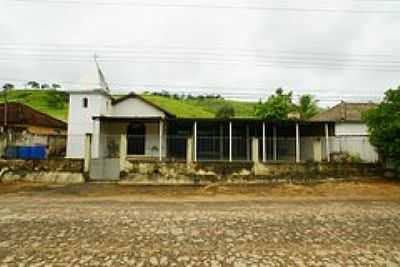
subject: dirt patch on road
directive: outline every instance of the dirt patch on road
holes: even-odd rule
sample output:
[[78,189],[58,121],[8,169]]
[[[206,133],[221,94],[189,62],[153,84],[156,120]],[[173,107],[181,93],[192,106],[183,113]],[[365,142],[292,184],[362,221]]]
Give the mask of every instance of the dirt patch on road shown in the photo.
[[114,184],[90,183],[70,185],[51,185],[20,183],[8,184],[0,184],[0,195],[11,194],[54,197],[69,197],[110,198],[131,198],[143,201],[162,200],[170,201],[179,200],[202,200],[206,201],[227,200],[268,199],[284,200],[287,199],[326,199],[355,200],[359,199],[380,200],[400,200],[400,182],[380,179],[372,179],[370,180],[364,180],[344,182],[330,182],[302,185],[287,184],[249,185],[228,185],[214,184],[206,186],[145,186]]

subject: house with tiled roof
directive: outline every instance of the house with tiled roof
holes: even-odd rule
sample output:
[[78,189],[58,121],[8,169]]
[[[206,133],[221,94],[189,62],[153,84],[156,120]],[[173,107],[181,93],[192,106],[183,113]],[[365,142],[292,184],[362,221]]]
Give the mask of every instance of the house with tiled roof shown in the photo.
[[373,103],[351,103],[342,101],[342,102],[312,118],[311,121],[318,122],[330,122],[334,125],[333,136],[331,139],[331,145],[332,153],[347,153],[354,156],[359,156],[362,161],[371,162],[376,162],[378,159],[378,154],[373,146],[370,144],[368,139],[369,135],[367,126],[362,117],[363,113],[377,106]]

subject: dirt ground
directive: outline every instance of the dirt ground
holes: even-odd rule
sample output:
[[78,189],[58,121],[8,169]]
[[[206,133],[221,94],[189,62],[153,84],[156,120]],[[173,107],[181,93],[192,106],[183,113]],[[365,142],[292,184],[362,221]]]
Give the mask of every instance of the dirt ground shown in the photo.
[[187,186],[136,186],[113,184],[48,185],[32,184],[0,184],[0,266],[212,266],[216,267],[275,266],[400,266],[400,182],[374,179],[355,182],[329,182],[310,185],[273,185],[231,186],[215,185],[203,187]]
[[232,185],[214,184],[206,186],[167,185],[165,186],[143,185],[144,186],[112,183],[90,183],[71,185],[51,185],[32,183],[24,183],[0,184],[0,196],[7,194],[26,196],[41,196],[62,198],[63,197],[108,198],[116,199],[121,198],[144,201],[190,201],[194,200],[199,201],[207,201],[224,200],[228,201],[256,199],[285,200],[319,200],[319,199],[330,200],[400,200],[400,181],[377,178],[375,179],[361,179],[353,181],[339,182],[334,181],[308,184],[273,184],[241,185]]

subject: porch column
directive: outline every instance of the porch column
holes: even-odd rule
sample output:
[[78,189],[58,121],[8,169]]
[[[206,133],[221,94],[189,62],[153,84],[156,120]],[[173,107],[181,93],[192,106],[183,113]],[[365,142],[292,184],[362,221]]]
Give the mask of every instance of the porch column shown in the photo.
[[196,162],[197,160],[197,123],[195,120],[193,128],[193,161]]
[[277,127],[275,124],[273,127],[273,160],[276,161],[277,159]]
[[326,150],[325,148],[326,152],[326,158],[327,162],[330,162],[330,150],[329,133],[329,127],[328,123],[325,123],[325,140]]
[[120,137],[120,166],[122,170],[123,168],[127,154],[127,136],[126,134],[122,134]]
[[299,163],[300,161],[300,134],[299,125],[300,124],[296,123],[296,163]]
[[232,123],[230,120],[229,125],[229,161],[232,162]]
[[262,161],[265,162],[266,162],[266,127],[265,122],[263,122],[262,129]]
[[159,160],[162,161],[162,148],[163,142],[162,144],[163,134],[163,122],[161,119],[159,122]]
[[90,167],[91,153],[91,143],[92,135],[87,133],[85,136],[84,149],[84,171],[85,173],[89,172]]

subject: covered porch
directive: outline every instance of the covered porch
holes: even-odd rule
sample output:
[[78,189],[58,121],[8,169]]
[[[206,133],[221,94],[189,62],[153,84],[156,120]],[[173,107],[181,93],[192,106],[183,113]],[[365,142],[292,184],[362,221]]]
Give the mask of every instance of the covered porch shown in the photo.
[[282,123],[271,123],[255,119],[233,119],[229,120],[207,119],[183,119],[156,117],[98,117],[94,122],[96,126],[88,149],[91,153],[85,153],[92,163],[87,163],[87,169],[91,169],[95,166],[105,172],[113,170],[114,176],[118,176],[121,171],[131,162],[185,162],[189,164],[193,162],[283,162],[293,162],[298,163],[308,161],[318,162],[325,161],[330,161],[330,137],[333,133],[333,127],[329,123],[290,121]]
[[132,160],[177,161],[260,161],[264,162],[273,161],[288,161],[292,162],[311,161],[330,161],[330,149],[329,140],[333,133],[333,127],[330,123],[290,121],[279,123],[271,123],[259,120],[243,119],[222,120],[212,119],[167,119],[160,117],[123,118],[119,117],[102,117],[95,121],[98,125],[98,134],[93,134],[92,150],[94,158],[118,158]]

